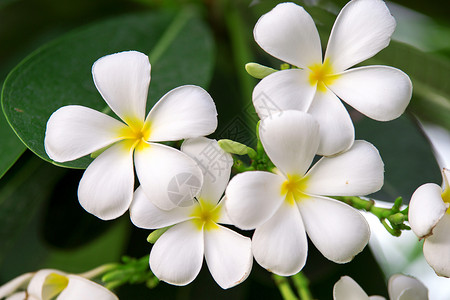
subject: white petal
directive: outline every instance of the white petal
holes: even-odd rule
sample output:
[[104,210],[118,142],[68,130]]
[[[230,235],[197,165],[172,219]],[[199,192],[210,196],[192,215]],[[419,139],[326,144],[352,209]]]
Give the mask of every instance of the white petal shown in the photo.
[[349,2],[341,11],[336,20],[331,33],[326,51],[325,58],[331,61],[334,69],[339,72],[348,68],[371,57],[387,46],[390,42],[390,38],[395,29],[396,24],[395,20],[390,13],[384,2],[380,0],[354,0]]
[[301,200],[298,204],[299,209],[305,225],[307,234],[316,247],[326,258],[337,263],[345,263],[351,261],[355,255],[361,252],[368,242],[370,234],[369,226],[365,218],[355,209],[346,204],[333,199],[322,197],[310,197]]
[[92,70],[93,78],[96,86],[103,98],[114,112],[125,122],[143,121],[145,117],[145,111],[148,89],[150,81],[150,64],[148,58],[145,54],[134,51],[126,51],[102,57],[94,63]]
[[291,205],[284,201],[275,215],[262,225],[256,228],[255,232],[252,238],[252,248],[255,259],[261,266],[274,273],[283,276],[290,276],[299,272],[305,264],[307,255],[307,242],[305,230],[300,213],[295,205]]
[[428,290],[420,281],[415,278],[408,276],[400,274],[394,274],[389,278],[388,286],[389,296],[391,300],[423,300],[428,299]]
[[289,69],[276,72],[262,79],[254,88],[252,95],[253,104],[258,115],[262,119],[273,116],[280,115],[283,111],[292,109],[293,110],[307,111],[313,99],[316,92],[316,85],[312,86],[311,85],[308,80],[308,72],[298,69]]
[[120,140],[119,132],[122,128],[126,128],[125,124],[107,115],[86,107],[74,105],[70,105],[61,108],[53,113],[47,123],[44,143],[46,151],[50,158],[58,162],[70,161],[84,156]]
[[260,18],[254,28],[254,37],[256,42],[267,52],[277,58],[299,67],[303,68],[315,63],[321,63],[322,57],[320,39],[314,22],[310,15],[300,6],[293,3],[282,3]]
[[347,276],[343,276],[336,282],[333,288],[333,300],[368,300],[369,298],[365,292],[351,277]]
[[218,204],[216,209],[220,211],[221,212],[218,221],[217,219],[217,223],[228,225],[234,225],[232,220],[230,218],[226,209],[225,203],[227,200],[226,196],[224,196],[220,201]]
[[372,300],[386,300],[386,298],[383,298],[385,297],[374,295],[376,296],[369,296],[369,299]]
[[34,273],[26,273],[19,276],[0,286],[0,299],[1,299],[6,296],[11,294],[20,288],[26,286],[26,285],[30,280],[33,277]]
[[450,277],[450,214],[446,213],[437,224],[433,231],[433,235],[425,239],[423,249],[424,255],[428,263],[434,270],[439,276]]
[[30,296],[32,297],[28,297],[27,293],[25,291],[21,292],[15,293],[6,298],[5,300],[37,300],[37,298]]
[[203,201],[212,201],[215,205],[219,201],[223,194],[230,178],[231,168],[233,164],[233,160],[231,155],[220,148],[216,140],[209,139],[204,137],[198,137],[200,138],[189,139],[184,141],[180,150],[188,155],[196,161],[203,173],[203,184],[200,192],[197,198],[202,198]]
[[225,206],[229,217],[233,222],[234,225],[242,229],[253,229],[262,224],[274,215],[284,200],[284,196],[281,193],[281,186],[285,179],[279,175],[267,172],[259,171],[249,171],[234,176],[227,186]]
[[244,281],[250,273],[253,261],[253,256],[251,250],[251,240],[225,227],[219,226],[218,228],[210,230],[204,232],[205,242],[205,258],[209,269],[215,281],[224,289],[230,288]]
[[315,118],[319,124],[320,140],[320,144],[316,154],[323,155],[332,155],[347,150],[353,144],[354,138],[354,127],[351,119],[346,109],[339,99],[331,91],[327,90],[326,92],[317,92],[308,111],[306,111]]
[[69,282],[67,287],[61,293],[55,300],[78,300],[82,299],[89,300],[118,300],[119,298],[106,288],[87,279],[80,276],[72,275],[68,275]]
[[106,220],[114,219],[122,215],[129,208],[133,195],[134,186],[133,153],[127,141],[123,141],[112,146],[97,157],[89,166],[84,173],[79,185],[78,192],[78,196],[80,204],[85,210],[101,219]]
[[138,178],[147,197],[158,207],[165,210],[171,209],[178,206],[188,206],[194,204],[194,197],[198,194],[203,182],[203,176],[200,169],[192,158],[176,149],[165,145],[154,143],[150,143],[150,145],[141,149],[135,149],[135,165]]
[[154,205],[147,197],[141,186],[135,191],[133,200],[130,207],[130,216],[132,223],[136,226],[141,228],[152,229],[167,227],[187,220],[191,218],[190,216],[191,208],[189,207],[176,207],[170,210],[162,210]]
[[186,285],[193,281],[199,272],[202,266],[204,249],[203,232],[197,229],[192,222],[188,221],[176,225],[165,232],[155,243],[150,254],[150,267],[152,271],[160,280],[176,285]]
[[317,151],[319,144],[319,125],[311,115],[298,111],[285,111],[280,115],[265,119],[261,121],[259,128],[260,139],[267,154],[276,167],[285,175],[290,174],[304,175],[311,163]]
[[[59,293],[66,287],[67,282],[66,274],[58,270],[50,269],[41,269],[34,275],[29,284],[27,288],[27,293],[31,296],[39,299],[46,300],[50,300]],[[55,282],[49,286],[48,281],[50,279],[55,278],[55,274],[58,279],[64,279],[55,284]]]
[[187,85],[173,89],[163,96],[154,106],[147,117],[146,122],[150,122],[150,141],[172,141],[208,135],[215,131],[217,127],[217,113],[215,105],[212,98],[205,90],[197,86]]
[[349,150],[336,156],[330,157],[324,157],[315,164],[307,174],[308,178],[306,192],[315,195],[340,196],[353,196],[366,195],[377,191],[383,186],[384,172],[384,165],[377,149],[371,144],[365,141],[356,140]]
[[448,207],[442,199],[441,193],[442,193],[441,187],[433,183],[428,183],[419,187],[412,195],[409,206],[408,218],[411,228],[416,235],[420,238],[426,237],[432,233],[435,226],[444,215]]
[[398,117],[404,112],[410,101],[412,94],[412,84],[408,76],[398,69],[385,66],[371,66],[365,67],[357,68],[341,73],[333,83],[328,87],[338,96],[344,101],[362,113],[371,118],[380,121],[387,121],[392,120]]

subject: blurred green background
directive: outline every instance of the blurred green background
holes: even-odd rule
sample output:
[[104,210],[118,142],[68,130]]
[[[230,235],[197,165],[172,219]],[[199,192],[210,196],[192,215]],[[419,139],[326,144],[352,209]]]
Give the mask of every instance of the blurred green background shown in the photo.
[[[253,40],[252,31],[257,19],[276,5],[278,1],[172,0],[39,0],[0,0],[0,82],[6,82],[2,92],[2,106],[7,117],[0,115],[0,278],[1,284],[22,273],[43,268],[55,268],[70,272],[84,272],[101,264],[119,261],[122,255],[141,257],[149,253],[151,245],[146,242],[148,231],[133,227],[127,214],[116,220],[105,222],[85,212],[78,203],[76,192],[83,170],[57,167],[38,157],[46,158],[42,143],[46,120],[53,111],[64,104],[79,103],[101,110],[105,105],[94,86],[90,73],[91,64],[102,56],[124,50],[138,50],[151,56],[152,72],[148,108],[170,89],[183,84],[199,84],[209,91],[216,103],[219,116],[219,126],[213,138],[229,138],[251,145],[255,144],[254,129],[257,119],[251,104],[251,92],[257,81],[245,73],[244,64],[251,61],[277,68],[280,62],[263,52]],[[398,23],[397,30],[389,47],[362,64],[385,64],[400,68],[410,76],[414,85],[414,95],[406,114],[397,120],[383,123],[368,119],[354,111],[350,111],[355,124],[357,138],[371,141],[379,150],[386,165],[385,186],[373,197],[389,202],[402,195],[406,204],[417,186],[427,182],[441,183],[441,175],[430,146],[418,125],[417,118],[440,125],[450,131],[450,11],[442,1],[414,1],[389,1],[389,6]],[[242,284],[225,292],[214,282],[205,265],[197,279],[187,287],[174,287],[164,283],[151,290],[142,285],[130,285],[114,290],[121,299],[276,299],[280,296],[268,273],[255,263],[250,277]],[[311,281],[312,294],[318,299],[331,299],[333,284],[343,275],[350,275],[370,294],[387,295],[384,277],[368,247],[349,264],[339,265],[329,262],[311,245],[304,272]],[[304,6],[317,22],[324,49],[335,17],[347,1],[307,0],[294,2]],[[81,168],[89,162],[88,158],[68,165]],[[7,122],[12,124],[21,138],[35,153],[27,149]]]

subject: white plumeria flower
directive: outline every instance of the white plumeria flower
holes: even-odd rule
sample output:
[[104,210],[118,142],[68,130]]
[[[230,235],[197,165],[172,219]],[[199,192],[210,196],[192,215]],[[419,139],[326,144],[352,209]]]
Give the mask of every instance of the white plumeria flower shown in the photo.
[[261,119],[277,111],[292,109],[304,111],[313,115],[319,121],[321,140],[317,154],[330,155],[349,149],[354,140],[354,129],[351,119],[339,98],[370,118],[381,121],[388,121],[396,118],[403,113],[410,100],[412,92],[412,85],[408,76],[398,69],[386,66],[370,66],[347,69],[373,56],[388,45],[396,24],[384,2],[380,0],[353,0],[348,3],[339,14],[333,27],[323,60],[319,35],[312,18],[302,7],[292,3],[282,3],[260,18],[254,29],[254,39],[268,53],[279,59],[299,68],[278,71],[262,79],[255,88],[253,94],[253,102],[256,110]]
[[[7,296],[6,300],[49,300],[53,299],[60,300],[77,300],[81,299],[90,300],[118,300],[118,297],[106,288],[83,277],[51,269],[44,269],[34,273],[30,273],[24,274],[14,279],[0,288],[0,300]],[[27,286],[26,291],[14,292],[24,286]]]
[[423,251],[425,258],[429,264],[439,276],[450,277],[450,178],[450,170],[444,168],[442,172],[443,176],[443,186],[441,187],[433,183],[428,183],[421,186],[414,192],[410,201],[409,208],[408,219],[412,230],[420,239],[424,238]]
[[[210,134],[217,128],[217,114],[214,102],[207,92],[198,86],[183,86],[172,90],[162,97],[145,117],[148,88],[150,80],[150,65],[147,55],[134,51],[128,51],[102,57],[93,64],[92,71],[95,85],[111,109],[123,122],[102,113],[86,107],[75,105],[65,106],[53,113],[48,122],[45,139],[45,149],[50,158],[58,162],[70,161],[94,152],[105,147],[109,147],[94,160],[86,170],[80,182],[78,193],[79,200],[84,209],[102,219],[108,220],[121,216],[129,207],[133,196],[134,186],[134,174],[133,159],[138,178],[145,193],[152,196],[155,205],[163,209],[170,209],[176,206],[171,200],[168,194],[168,184],[178,174],[190,174],[202,182],[202,172],[192,159],[178,150],[155,142],[166,141],[173,141]],[[186,190],[179,193],[189,194],[191,191]]]
[[[388,292],[390,300],[428,300],[428,290],[420,281],[412,277],[400,274],[395,274],[390,277],[388,284]],[[334,285],[333,294],[333,300],[385,300],[385,298],[380,296],[368,296],[365,292],[351,277],[344,276]]]
[[330,260],[340,263],[348,262],[366,246],[370,234],[369,227],[364,217],[355,209],[341,202],[324,196],[338,196],[365,195],[379,190],[383,183],[383,163],[378,152],[374,146],[364,141],[356,141],[350,150],[334,157],[324,157],[308,170],[319,147],[319,125],[311,115],[299,111],[287,110],[280,115],[264,119],[260,126],[260,137],[265,151],[278,170],[278,174],[261,171],[250,171],[236,175],[230,182],[227,188],[225,205],[229,216],[235,225],[242,229],[256,229],[252,239],[252,248],[255,259],[260,265],[274,273],[284,276],[290,276],[300,271],[306,262],[307,250],[307,242],[306,233],[320,252]]
[[148,200],[141,188],[137,189],[130,210],[131,221],[138,227],[149,229],[156,229],[171,226],[155,243],[150,253],[150,266],[152,271],[159,279],[175,285],[186,285],[193,281],[201,269],[203,257],[205,257],[207,265],[215,281],[224,289],[230,288],[244,281],[250,273],[253,262],[250,239],[218,224],[231,224],[223,207],[223,199],[219,201],[228,182],[233,161],[230,154],[223,151],[218,145],[216,141],[205,138],[187,139],[182,146],[182,151],[194,158],[202,167],[204,174],[204,181],[196,201],[191,207],[178,207],[168,211],[161,210]]

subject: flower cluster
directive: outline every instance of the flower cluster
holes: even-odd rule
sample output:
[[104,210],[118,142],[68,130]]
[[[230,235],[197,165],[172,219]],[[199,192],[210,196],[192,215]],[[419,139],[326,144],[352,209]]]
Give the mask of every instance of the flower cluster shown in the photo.
[[[148,87],[150,82],[150,63],[146,55],[133,51],[117,53],[100,58],[92,67],[95,85],[117,118],[85,107],[74,105],[60,108],[49,118],[44,145],[49,157],[58,162],[70,161],[92,153],[100,153],[87,168],[79,184],[78,195],[80,203],[87,211],[104,220],[117,218],[129,209],[132,223],[141,228],[165,230],[153,246],[150,255],[150,268],[159,279],[175,285],[185,285],[194,280],[201,268],[204,259],[215,281],[223,288],[229,288],[245,280],[251,271],[253,258],[262,266],[274,273],[285,276],[296,274],[304,267],[307,256],[307,235],[325,258],[338,263],[347,263],[367,245],[370,233],[366,219],[355,209],[331,196],[363,196],[377,191],[383,186],[384,166],[377,149],[367,141],[354,141],[354,125],[339,98],[371,118],[382,121],[391,120],[402,114],[410,100],[412,88],[408,76],[398,69],[384,66],[349,68],[371,57],[388,45],[396,23],[382,0],[352,0],[341,11],[335,23],[323,59],[319,37],[312,18],[298,5],[291,3],[280,4],[260,19],[254,29],[255,40],[267,52],[292,65],[291,69],[276,72],[262,79],[253,91],[253,103],[260,118],[259,135],[263,150],[275,167],[264,170],[247,171],[230,179],[233,157],[219,147],[217,141],[205,137],[217,128],[216,107],[206,91],[196,86],[182,86],[167,93],[145,117]],[[251,239],[239,234],[224,225],[255,231]],[[159,142],[184,140],[179,150]],[[141,187],[134,192],[134,168]],[[316,155],[324,156],[311,167]],[[277,110],[268,110],[268,103]]]

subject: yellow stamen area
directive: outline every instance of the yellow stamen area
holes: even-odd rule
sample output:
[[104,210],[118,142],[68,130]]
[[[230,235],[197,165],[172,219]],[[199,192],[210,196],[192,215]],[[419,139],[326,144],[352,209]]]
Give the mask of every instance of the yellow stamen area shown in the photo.
[[[441,195],[443,200],[445,203],[449,203],[450,205],[450,187],[447,187],[443,192]],[[446,212],[448,214],[450,214],[450,207],[449,207]]]
[[208,201],[205,201],[200,198],[198,204],[195,204],[190,215],[193,217],[192,221],[199,231],[203,229],[208,230],[219,229],[217,223],[219,219],[221,211],[221,207],[212,203]]
[[51,299],[62,292],[68,285],[69,281],[67,277],[66,276],[55,273],[50,273],[46,278],[44,282],[42,293],[44,299]]
[[338,75],[334,75],[334,71],[328,59],[322,64],[321,63],[315,64],[308,67],[310,71],[309,78],[309,82],[312,86],[317,85],[317,91],[324,92],[327,90],[325,86],[330,85],[340,76]]
[[285,201],[291,205],[293,205],[298,202],[305,198],[310,197],[304,193],[307,186],[308,177],[302,177],[296,174],[292,175],[288,174],[287,176],[287,180],[282,183],[281,190],[281,195],[285,195]]
[[128,126],[120,130],[119,134],[122,139],[130,141],[126,145],[127,150],[131,148],[138,150],[140,150],[148,145],[146,142],[150,137],[151,130],[150,129],[150,122],[145,122],[145,123],[141,120],[133,118],[125,120]]

